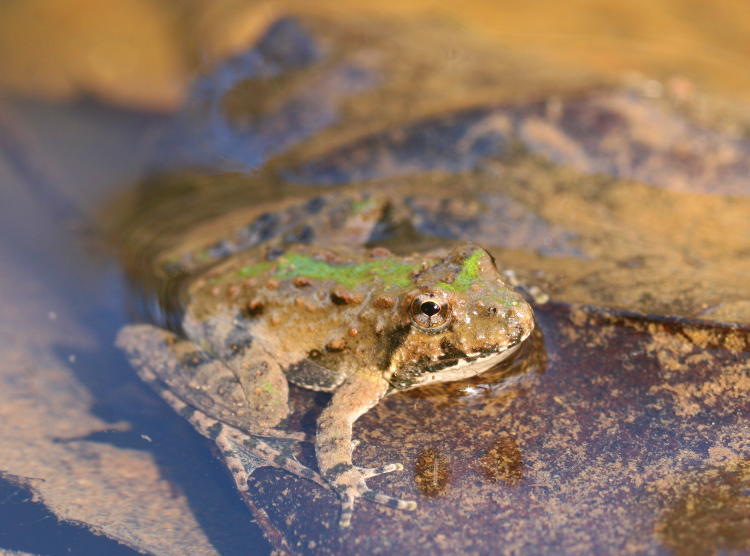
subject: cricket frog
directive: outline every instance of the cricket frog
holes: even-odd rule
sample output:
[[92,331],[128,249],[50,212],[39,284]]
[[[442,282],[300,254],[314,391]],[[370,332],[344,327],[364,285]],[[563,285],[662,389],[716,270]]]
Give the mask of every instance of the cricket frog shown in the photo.
[[[181,335],[149,324],[133,324],[122,329],[116,343],[125,350],[137,373],[202,434],[215,441],[241,491],[246,491],[248,478],[257,467],[274,466],[335,489],[342,502],[340,526],[349,526],[356,499],[363,498],[398,509],[414,509],[415,503],[372,491],[365,481],[372,476],[403,469],[400,463],[388,463],[376,468],[362,468],[352,463],[352,428],[355,421],[387,395],[432,383],[460,380],[484,372],[514,352],[529,335],[534,325],[531,306],[502,279],[491,256],[479,246],[467,244],[400,257],[383,248],[309,244],[258,246],[239,251],[203,269],[189,279],[182,292],[184,311]],[[303,465],[294,457],[295,444],[306,438],[300,433],[286,429],[289,384],[333,394],[318,420],[315,441],[318,472]]]

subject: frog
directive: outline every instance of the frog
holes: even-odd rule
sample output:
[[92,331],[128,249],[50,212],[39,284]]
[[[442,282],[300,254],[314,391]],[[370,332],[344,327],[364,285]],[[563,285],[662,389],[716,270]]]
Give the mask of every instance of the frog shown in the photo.
[[[354,465],[353,424],[386,397],[429,384],[458,381],[483,373],[513,355],[534,330],[533,310],[524,297],[507,282],[490,253],[472,241],[406,254],[396,254],[384,247],[338,241],[305,243],[276,243],[240,247],[197,268],[182,283],[179,296],[183,311],[179,331],[147,323],[128,324],[119,332],[116,343],[124,351],[139,376],[200,433],[215,443],[240,492],[248,496],[248,480],[256,469],[268,466],[281,469],[335,491],[340,501],[339,528],[350,527],[357,500],[367,500],[399,510],[414,510],[417,502],[373,491],[366,480],[405,469],[402,462],[387,462],[373,468]],[[330,400],[318,418],[313,438],[288,427],[290,385],[331,394]],[[301,463],[294,451],[304,441],[314,442],[317,471]]]

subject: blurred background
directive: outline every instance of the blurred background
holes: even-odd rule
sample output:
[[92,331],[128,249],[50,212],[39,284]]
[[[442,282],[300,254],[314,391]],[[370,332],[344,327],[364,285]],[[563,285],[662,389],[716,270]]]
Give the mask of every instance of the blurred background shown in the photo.
[[738,100],[747,100],[750,80],[746,65],[750,49],[750,5],[740,0],[705,2],[685,0],[631,1],[582,0],[517,2],[468,0],[464,2],[444,2],[425,0],[391,3],[362,0],[342,6],[340,2],[321,0],[312,8],[308,2],[256,2],[235,0],[199,1],[115,0],[105,3],[88,0],[9,0],[0,5],[0,86],[6,94],[20,94],[53,101],[71,100],[86,95],[123,107],[169,112],[179,106],[196,71],[249,46],[275,16],[288,12],[342,15],[357,13],[413,19],[440,18],[451,20],[473,33],[505,46],[540,56],[549,63],[588,69],[619,77],[634,71],[658,80],[683,79],[706,91]]

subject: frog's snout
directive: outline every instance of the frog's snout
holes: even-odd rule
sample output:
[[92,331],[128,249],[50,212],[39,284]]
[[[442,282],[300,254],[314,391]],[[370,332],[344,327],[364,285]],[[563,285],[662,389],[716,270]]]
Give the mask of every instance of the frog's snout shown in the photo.
[[512,347],[522,342],[531,335],[535,325],[533,310],[529,304],[524,301],[521,301],[507,313],[505,323],[507,328],[509,341],[508,348]]

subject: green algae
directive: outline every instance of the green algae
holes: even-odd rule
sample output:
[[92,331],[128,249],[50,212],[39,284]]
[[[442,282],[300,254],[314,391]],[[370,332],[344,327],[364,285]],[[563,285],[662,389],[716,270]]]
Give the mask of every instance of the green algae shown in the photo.
[[[334,281],[348,288],[352,288],[372,282],[377,277],[385,286],[408,287],[413,283],[413,274],[421,269],[422,263],[404,263],[396,258],[384,258],[356,264],[333,264],[301,253],[288,253],[276,260],[276,266],[270,262],[263,262],[245,266],[237,271],[236,276],[242,278],[255,277],[272,269],[271,276],[278,279],[291,279],[297,277],[304,277],[322,281],[327,280]],[[445,290],[455,292],[464,292],[480,279],[480,261],[484,254],[483,250],[477,249],[465,260],[459,273],[452,283],[440,282],[436,285]],[[507,305],[507,299],[501,300]]]
[[261,262],[254,264],[245,266],[239,269],[236,273],[237,277],[248,278],[257,276],[267,271],[272,267],[272,263],[268,262]]
[[357,215],[369,210],[375,206],[375,201],[369,197],[368,199],[358,200],[352,201],[351,208],[353,214]]
[[306,277],[318,280],[331,280],[349,288],[372,282],[373,278],[377,277],[387,286],[407,287],[413,283],[411,274],[420,268],[421,264],[411,263],[403,263],[394,258],[385,258],[352,265],[335,265],[304,255],[296,253],[290,253],[278,259],[278,265],[274,273],[274,278],[287,279],[297,277]]
[[269,382],[264,382],[262,385],[262,390],[267,393],[272,393],[276,391],[276,387],[271,383]]
[[208,249],[204,249],[197,252],[194,257],[196,261],[201,263],[210,261],[213,258],[210,251]]
[[504,295],[488,295],[483,298],[489,304],[499,304],[507,309],[516,306],[520,304],[518,296],[515,292],[509,291]]
[[436,284],[443,289],[455,292],[464,292],[478,280],[480,273],[479,262],[485,252],[480,249],[476,249],[465,261],[459,274],[452,283],[442,282]]

